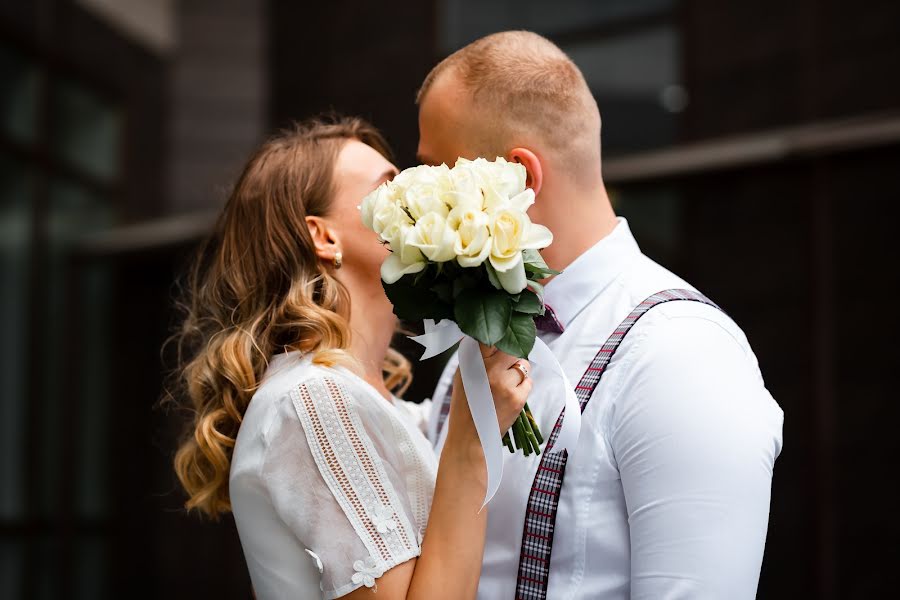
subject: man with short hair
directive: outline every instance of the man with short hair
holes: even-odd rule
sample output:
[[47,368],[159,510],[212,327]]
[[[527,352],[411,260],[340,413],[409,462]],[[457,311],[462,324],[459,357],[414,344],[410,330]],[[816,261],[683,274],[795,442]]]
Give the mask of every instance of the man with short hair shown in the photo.
[[[772,468],[781,449],[783,413],[766,389],[754,355],[743,332],[720,308],[684,281],[642,254],[624,218],[616,218],[603,184],[600,155],[600,117],[597,105],[579,69],[558,47],[535,33],[515,31],[489,35],[452,54],[433,69],[419,90],[419,158],[423,163],[453,165],[457,158],[500,157],[525,165],[528,185],[537,195],[529,217],[553,231],[555,241],[541,253],[550,267],[563,272],[546,283],[544,299],[549,311],[538,320],[540,338],[550,346],[578,393],[583,413],[579,443],[571,454],[543,452],[539,457],[506,453],[501,487],[488,506],[488,527],[479,599],[600,598],[751,598],[755,596],[767,529]],[[538,364],[530,405],[550,447],[564,399],[552,389],[558,382],[540,378]],[[455,356],[447,366],[434,395],[438,408],[443,404],[457,363]],[[430,432],[439,449],[447,413],[436,409]]]

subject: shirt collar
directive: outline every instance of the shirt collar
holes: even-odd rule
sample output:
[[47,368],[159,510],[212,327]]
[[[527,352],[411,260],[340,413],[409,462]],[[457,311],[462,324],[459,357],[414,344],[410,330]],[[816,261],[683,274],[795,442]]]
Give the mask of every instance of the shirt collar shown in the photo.
[[627,220],[622,217],[617,217],[618,222],[613,231],[575,259],[563,272],[549,281],[545,287],[544,300],[552,309],[563,326],[567,327],[578,314],[621,273],[630,261],[640,254],[640,249],[630,230]]

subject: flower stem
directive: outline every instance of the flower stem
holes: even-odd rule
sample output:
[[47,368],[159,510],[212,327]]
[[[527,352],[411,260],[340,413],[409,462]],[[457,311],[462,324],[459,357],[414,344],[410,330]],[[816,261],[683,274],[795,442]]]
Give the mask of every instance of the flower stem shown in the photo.
[[543,444],[544,439],[540,432],[539,428],[534,418],[530,408],[526,402],[524,409],[525,413],[528,418],[530,422],[531,428],[539,444]]
[[523,423],[523,428],[527,439],[531,447],[536,454],[540,455],[540,446],[532,428],[531,421],[527,412],[523,411],[520,417]]
[[508,430],[503,436],[502,440],[503,444],[507,447],[510,453],[515,453],[515,449],[514,449]]
[[516,425],[519,429],[522,440],[522,449],[525,456],[529,456],[532,452],[532,447],[531,440],[528,436],[527,431],[527,419],[524,415],[524,413],[520,413],[517,418]]
[[523,436],[520,434],[522,433],[518,419],[512,424],[513,439],[516,449],[518,450],[522,449]]

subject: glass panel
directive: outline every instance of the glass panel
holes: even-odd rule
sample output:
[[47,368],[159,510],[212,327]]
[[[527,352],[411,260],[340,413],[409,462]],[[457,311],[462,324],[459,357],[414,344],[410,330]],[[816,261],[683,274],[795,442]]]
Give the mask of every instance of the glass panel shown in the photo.
[[16,599],[24,597],[23,581],[24,561],[24,544],[20,542],[8,541],[0,541],[0,598]]
[[681,83],[680,34],[672,26],[660,26],[632,34],[567,46],[563,48],[582,71],[598,102],[603,120],[603,133],[604,157],[671,144],[677,139],[677,115],[686,108],[688,97]]
[[0,503],[0,518],[14,518],[24,513],[24,433],[27,429],[25,422],[27,401],[25,397],[27,364],[24,349],[27,333],[29,267],[31,235],[31,179],[25,166],[0,153],[0,332],[0,389]]
[[33,549],[37,574],[34,580],[28,582],[35,587],[35,596],[38,600],[57,600],[65,596],[61,593],[60,572],[60,561],[61,543],[58,538],[46,536],[41,538],[32,538]]
[[80,312],[77,316],[80,323],[78,339],[80,348],[78,375],[79,403],[81,419],[77,449],[76,512],[87,518],[100,518],[106,515],[108,507],[108,478],[109,402],[108,383],[111,295],[112,291],[110,266],[104,263],[84,265],[79,274]]
[[549,2],[545,0],[443,0],[440,7],[441,23],[441,48],[445,53],[449,53],[476,39],[497,31],[517,29],[526,29],[550,36],[572,30],[582,30],[586,28],[669,12],[675,4],[675,0],[570,0],[559,2]]
[[672,268],[677,264],[678,252],[681,242],[681,230],[682,206],[680,194],[672,187],[654,186],[652,187],[636,187],[621,189],[610,189],[609,194],[616,214],[626,218],[635,237],[645,254],[667,267]]
[[36,112],[39,81],[39,73],[35,65],[23,56],[6,48],[0,47],[0,79],[3,83],[3,91],[0,95],[0,126],[5,134],[22,143],[32,143],[36,136]]
[[76,563],[74,571],[75,581],[76,598],[86,600],[100,600],[107,597],[105,582],[107,556],[105,545],[102,539],[92,538],[79,540],[75,559]]
[[[54,513],[58,508],[60,500],[60,478],[63,460],[70,458],[62,456],[62,408],[65,403],[76,402],[80,424],[84,426],[86,421],[94,417],[82,403],[86,400],[80,397],[79,389],[68,386],[90,376],[81,372],[95,333],[85,321],[85,315],[76,313],[79,303],[74,301],[80,288],[81,268],[72,253],[72,246],[82,235],[109,227],[113,222],[113,213],[106,199],[68,180],[56,179],[50,182],[47,229],[48,241],[48,262],[44,272],[47,282],[46,316],[43,343],[47,349],[45,366],[47,374],[43,382],[44,401],[41,408],[44,461],[42,468],[40,507],[45,513]],[[73,352],[69,336],[77,334],[77,352]],[[85,435],[82,430],[73,436],[77,443],[84,441]],[[75,476],[76,483],[80,477],[80,473]]]
[[52,139],[55,153],[62,159],[94,176],[106,181],[112,180],[118,172],[118,165],[121,119],[117,108],[87,88],[68,80],[54,81],[52,103],[54,132]]

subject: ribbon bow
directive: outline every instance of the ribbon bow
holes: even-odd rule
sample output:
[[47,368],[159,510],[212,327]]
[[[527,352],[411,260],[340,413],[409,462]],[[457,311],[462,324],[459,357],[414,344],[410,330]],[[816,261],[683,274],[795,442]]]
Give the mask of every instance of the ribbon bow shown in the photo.
[[[459,358],[461,376],[468,403],[484,454],[488,476],[486,493],[482,508],[489,502],[496,492],[502,479],[503,463],[503,448],[498,430],[497,415],[483,359],[477,341],[463,333],[453,320],[443,320],[438,323],[427,318],[424,322],[425,334],[409,337],[426,348],[420,360],[438,355],[460,341]],[[545,369],[560,379],[561,390],[565,398],[565,412],[558,436],[550,452],[573,451],[579,436],[581,420],[581,411],[575,392],[556,357],[545,343],[537,338],[528,359],[539,374]]]

